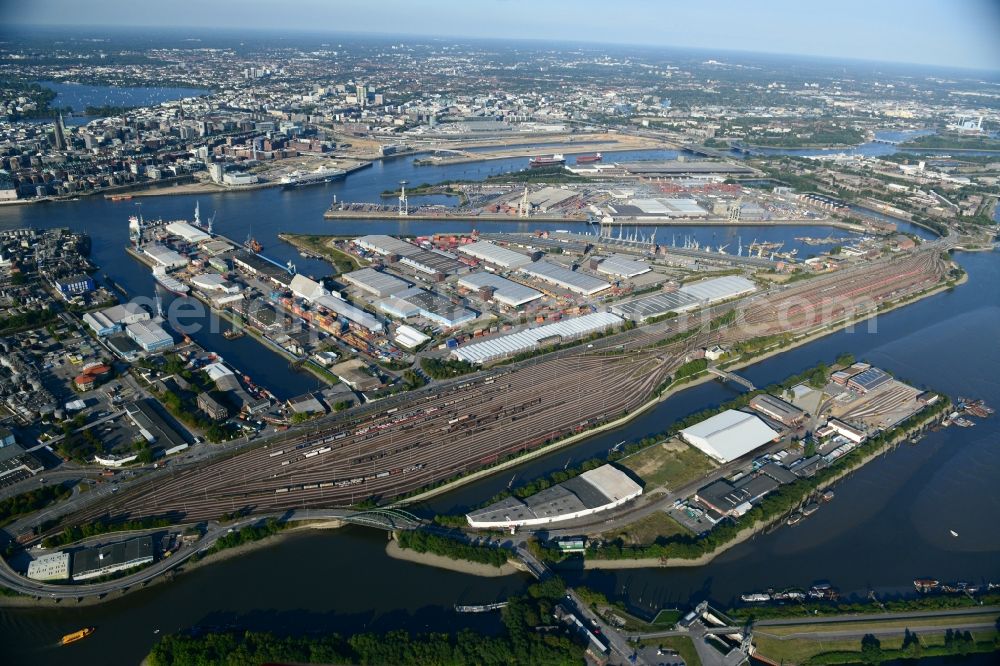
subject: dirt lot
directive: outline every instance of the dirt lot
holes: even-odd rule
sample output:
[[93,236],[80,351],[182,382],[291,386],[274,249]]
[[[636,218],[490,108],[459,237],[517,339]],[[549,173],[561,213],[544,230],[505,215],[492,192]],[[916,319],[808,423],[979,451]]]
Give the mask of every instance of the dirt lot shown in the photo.
[[622,460],[621,463],[637,474],[646,484],[645,492],[661,486],[672,488],[678,487],[703,476],[716,466],[713,461],[696,449],[675,438],[648,448]]

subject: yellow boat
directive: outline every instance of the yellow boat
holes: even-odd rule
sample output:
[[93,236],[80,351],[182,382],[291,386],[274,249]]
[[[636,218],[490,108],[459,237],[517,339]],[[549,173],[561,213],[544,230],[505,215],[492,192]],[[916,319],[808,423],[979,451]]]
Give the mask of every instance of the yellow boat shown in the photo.
[[92,634],[96,630],[93,628],[85,628],[63,636],[60,645],[66,645],[81,640]]

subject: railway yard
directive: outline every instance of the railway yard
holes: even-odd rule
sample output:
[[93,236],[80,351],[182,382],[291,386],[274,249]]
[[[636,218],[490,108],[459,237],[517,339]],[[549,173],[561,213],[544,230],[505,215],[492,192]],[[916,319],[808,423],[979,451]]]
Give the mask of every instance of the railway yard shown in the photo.
[[[110,497],[70,515],[65,523],[80,523],[106,517],[114,520],[158,515],[186,522],[209,519],[234,512],[263,513],[287,509],[383,503],[471,472],[632,412],[650,399],[681,365],[709,346],[732,344],[778,333],[796,335],[829,332],[837,324],[869,316],[879,308],[905,300],[942,284],[950,270],[940,242],[931,242],[915,252],[880,259],[712,307],[697,313],[625,331],[581,346],[473,374],[386,399],[275,438],[255,448],[197,464],[178,461]],[[731,310],[737,312],[721,327],[712,324]],[[694,333],[666,345],[664,341],[691,329]]]

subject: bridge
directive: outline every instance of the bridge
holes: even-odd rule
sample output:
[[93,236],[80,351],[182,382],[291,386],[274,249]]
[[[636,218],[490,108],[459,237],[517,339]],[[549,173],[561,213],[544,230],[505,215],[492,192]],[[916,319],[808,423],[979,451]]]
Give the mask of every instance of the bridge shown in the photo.
[[689,143],[681,145],[682,150],[686,151],[699,156],[722,159],[730,156],[727,154],[707,147]]
[[891,145],[896,146],[903,142],[898,140],[893,140],[881,138],[875,138],[870,142],[881,144]]
[[725,370],[715,367],[707,367],[708,372],[721,378],[738,384],[746,388],[750,391],[755,390],[755,386],[750,381],[745,378]]
[[380,508],[344,514],[339,519],[343,521],[368,527],[372,527],[389,531],[400,530],[414,530],[424,526],[424,521],[406,510],[387,508]]

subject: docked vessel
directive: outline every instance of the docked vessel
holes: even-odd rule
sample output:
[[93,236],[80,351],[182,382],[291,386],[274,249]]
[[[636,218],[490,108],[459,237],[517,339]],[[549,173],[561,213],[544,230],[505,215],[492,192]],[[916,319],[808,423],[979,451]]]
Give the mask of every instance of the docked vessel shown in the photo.
[[916,591],[925,593],[933,591],[939,588],[940,582],[934,579],[916,579],[912,582]]
[[346,176],[346,171],[339,169],[320,166],[315,170],[310,172],[294,171],[282,177],[280,181],[283,187],[292,188],[309,185],[329,182]]
[[556,166],[560,166],[566,163],[565,157],[561,154],[554,154],[550,156],[537,156],[529,159],[529,168],[536,168]]
[[155,267],[153,270],[153,275],[158,284],[175,295],[184,296],[191,290],[188,286],[167,273],[165,269],[161,267]]
[[230,340],[237,339],[243,337],[246,333],[241,329],[234,328],[226,330],[223,334],[224,338]]
[[83,639],[90,635],[94,632],[94,628],[87,627],[63,636],[60,642],[60,645],[66,645]]
[[802,520],[803,515],[797,512],[789,516],[786,522],[788,526],[792,526],[798,523]]
[[578,156],[575,160],[577,164],[598,163],[602,161],[603,158],[600,152],[594,154],[588,155],[582,155]]
[[746,603],[760,603],[767,602],[771,600],[771,595],[766,593],[754,593],[750,594],[745,594],[741,595],[741,600]]

